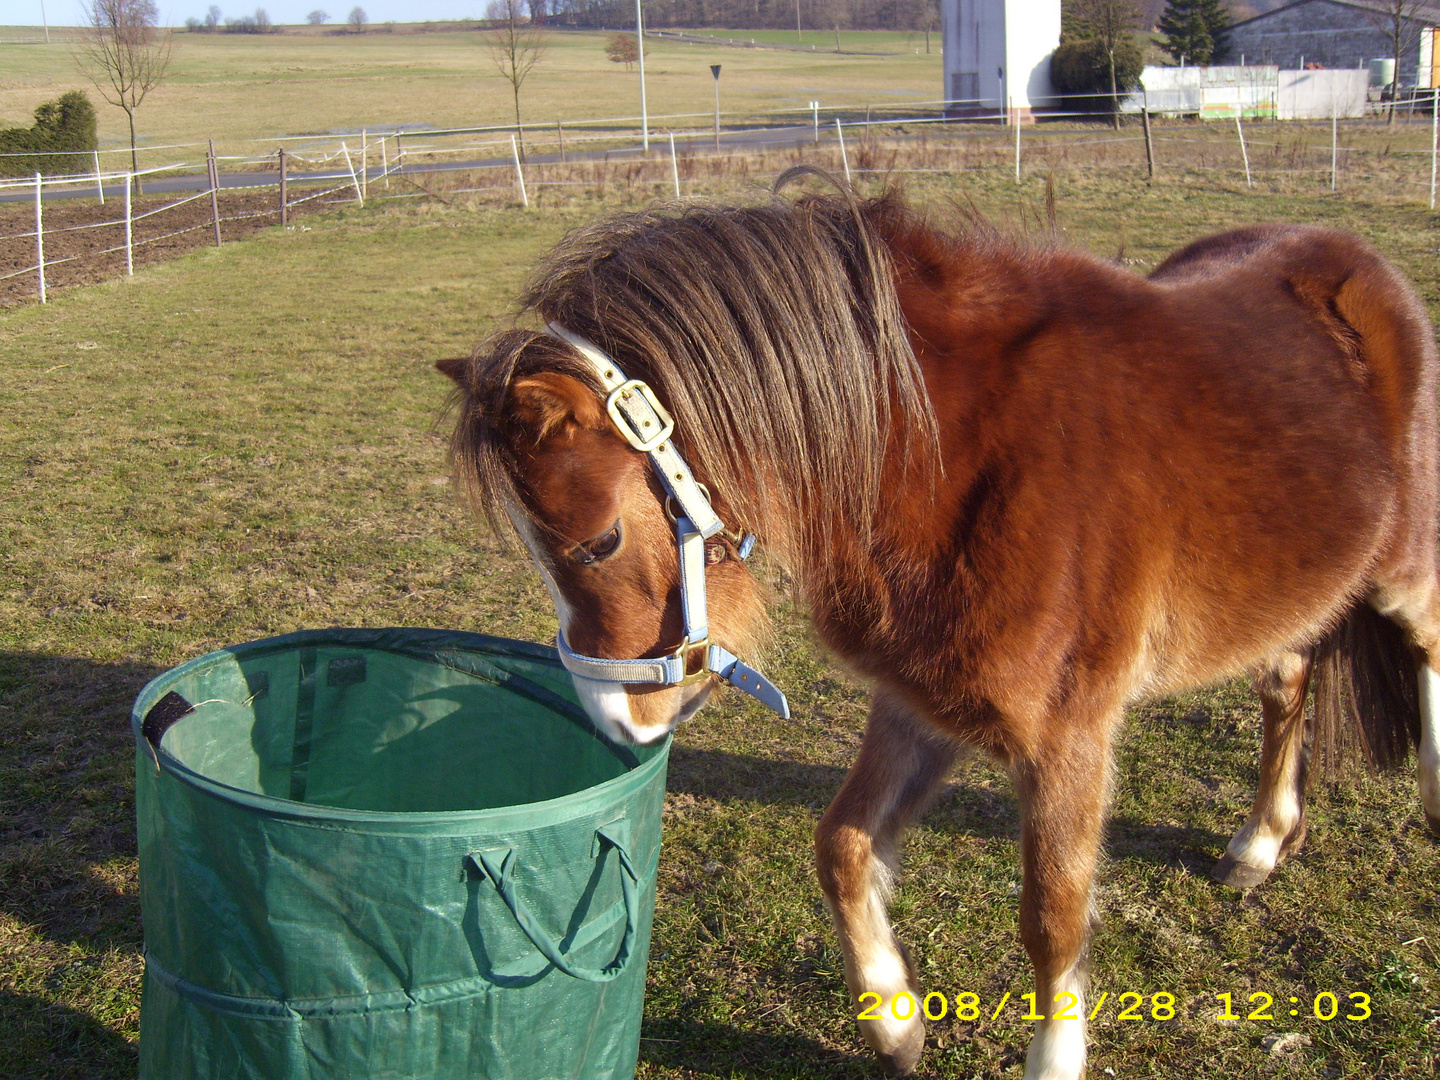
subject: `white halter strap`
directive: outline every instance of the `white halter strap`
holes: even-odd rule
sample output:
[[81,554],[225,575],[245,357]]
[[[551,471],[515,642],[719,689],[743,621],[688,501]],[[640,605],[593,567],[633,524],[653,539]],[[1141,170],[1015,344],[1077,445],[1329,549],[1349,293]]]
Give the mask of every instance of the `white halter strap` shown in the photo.
[[[785,695],[757,670],[747,666],[726,649],[709,641],[706,602],[704,540],[724,530],[704,488],[696,482],[671,439],[675,423],[646,382],[627,378],[611,358],[591,342],[552,322],[546,327],[550,335],[571,345],[587,362],[607,392],[606,409],[620,434],[634,449],[647,454],[664,487],[680,509],[675,516],[684,638],[676,651],[663,657],[620,660],[585,656],[571,650],[562,631],[557,637],[557,646],[563,665],[573,674],[600,681],[676,685],[697,681],[713,672],[786,718],[790,717]],[[742,560],[749,555],[755,539],[746,535],[737,546]]]

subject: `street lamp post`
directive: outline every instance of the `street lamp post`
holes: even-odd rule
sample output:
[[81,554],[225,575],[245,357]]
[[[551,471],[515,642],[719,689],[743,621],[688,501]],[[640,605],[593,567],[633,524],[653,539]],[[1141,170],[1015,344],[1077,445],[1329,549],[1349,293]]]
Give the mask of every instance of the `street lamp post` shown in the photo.
[[716,64],[710,66],[714,82],[714,148],[718,153],[720,146],[720,114],[719,81],[722,65]]
[[648,153],[648,114],[646,101],[645,84],[642,0],[636,0],[637,24],[637,39],[639,47],[639,73],[642,120],[642,150]]

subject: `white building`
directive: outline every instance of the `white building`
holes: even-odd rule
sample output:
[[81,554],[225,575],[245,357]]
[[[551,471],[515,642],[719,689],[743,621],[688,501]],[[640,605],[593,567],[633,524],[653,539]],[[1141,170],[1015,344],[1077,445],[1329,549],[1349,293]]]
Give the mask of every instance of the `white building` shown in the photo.
[[1050,80],[1050,59],[1060,40],[1061,0],[941,0],[945,93],[951,111],[994,115],[1013,108],[1022,121],[1032,119],[1032,109],[1056,104]]

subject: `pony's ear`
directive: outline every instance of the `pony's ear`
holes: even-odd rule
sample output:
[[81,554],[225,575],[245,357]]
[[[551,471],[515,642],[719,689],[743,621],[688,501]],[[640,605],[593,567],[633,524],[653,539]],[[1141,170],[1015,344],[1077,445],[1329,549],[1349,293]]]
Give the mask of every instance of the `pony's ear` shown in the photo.
[[608,418],[595,392],[575,378],[561,373],[543,372],[518,378],[510,386],[510,404],[514,417],[532,430],[537,443],[568,422],[580,427],[602,430],[609,426]]
[[465,384],[465,376],[469,362],[469,357],[446,358],[436,361],[435,366],[442,374],[452,379],[455,383],[463,388]]

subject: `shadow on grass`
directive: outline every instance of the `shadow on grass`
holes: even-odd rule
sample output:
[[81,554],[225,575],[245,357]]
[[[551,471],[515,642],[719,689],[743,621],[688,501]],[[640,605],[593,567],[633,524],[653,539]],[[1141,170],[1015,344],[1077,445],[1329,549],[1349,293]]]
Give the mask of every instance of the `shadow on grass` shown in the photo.
[[779,1078],[790,1080],[879,1077],[882,1073],[873,1057],[831,1049],[804,1035],[749,1030],[727,1024],[687,1021],[674,1018],[661,1018],[645,1023],[640,1046],[640,1062],[667,1068],[684,1070],[685,1075],[714,1075],[729,1078]]
[[[672,749],[667,790],[724,803],[751,802],[774,806],[799,806],[822,812],[839,789],[847,770],[837,767],[677,746]],[[1206,876],[1230,837],[1204,828],[1160,825],[1130,817],[1113,817],[1106,824],[1106,853],[1113,860],[1137,859]],[[920,827],[944,834],[1019,841],[1018,807],[1012,793],[953,782],[946,786],[921,818]]]
[[0,992],[0,1031],[4,1032],[4,1051],[0,1055],[0,1080],[94,1080],[99,1077],[133,1076],[138,1060],[137,1048],[88,1015],[42,999],[8,992]]
[[115,886],[117,871],[107,864],[135,857],[133,749],[128,723],[129,708],[140,688],[161,670],[147,665],[101,663],[80,658],[26,653],[0,653],[0,909],[54,941],[100,949],[109,944],[138,946],[141,938],[138,897]]

